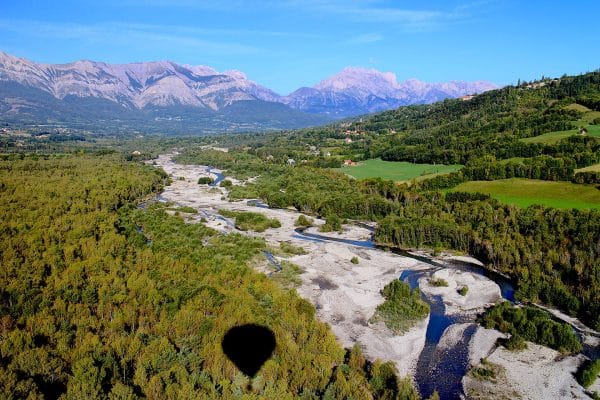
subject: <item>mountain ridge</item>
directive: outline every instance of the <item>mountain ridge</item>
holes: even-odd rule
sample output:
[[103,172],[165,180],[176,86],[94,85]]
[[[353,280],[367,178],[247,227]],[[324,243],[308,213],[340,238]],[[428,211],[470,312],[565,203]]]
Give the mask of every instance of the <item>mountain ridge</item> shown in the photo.
[[[123,114],[122,118],[150,122],[157,119],[157,112],[163,119],[183,118],[190,124],[196,124],[201,128],[206,125],[216,129],[237,130],[236,124],[247,125],[247,129],[293,128],[325,123],[329,120],[391,109],[410,104],[434,102],[447,98],[482,92],[497,87],[491,83],[482,81],[472,82],[455,81],[440,83],[429,83],[413,79],[399,83],[394,73],[358,67],[349,67],[321,81],[311,88],[301,88],[283,97],[270,89],[251,80],[241,71],[231,70],[220,72],[210,66],[179,64],[168,60],[119,64],[111,64],[99,61],[82,60],[61,64],[38,63],[0,51],[0,82],[4,88],[0,93],[0,117],[18,121],[21,114],[42,121],[49,119],[53,107],[64,109],[64,113],[52,116],[58,122],[70,119],[67,110],[71,108],[74,119],[88,119],[89,108],[84,110],[74,101],[67,107],[60,103],[75,99],[85,99],[89,106],[96,101],[109,101],[102,107],[119,109],[106,113],[105,119],[110,119],[110,113]],[[246,106],[233,108],[241,110],[252,109],[254,113],[245,112],[246,121],[226,109],[238,102],[258,102],[251,107]],[[27,88],[39,90],[52,96],[56,101],[55,106],[49,98],[42,101]],[[268,114],[274,110],[277,117],[269,118]],[[14,85],[6,89],[8,83],[21,85],[22,89]],[[193,110],[197,110],[203,117],[195,116]],[[273,105],[268,103],[282,104],[283,108]]]

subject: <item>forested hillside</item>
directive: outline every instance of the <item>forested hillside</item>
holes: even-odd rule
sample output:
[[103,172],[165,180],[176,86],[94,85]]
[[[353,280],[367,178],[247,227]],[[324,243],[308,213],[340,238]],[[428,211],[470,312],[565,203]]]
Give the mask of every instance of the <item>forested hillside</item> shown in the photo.
[[374,144],[372,151],[381,153],[384,159],[424,162],[434,162],[452,164],[464,164],[476,158],[492,155],[499,159],[515,157],[529,157],[546,154],[543,145],[523,142],[518,139],[537,136],[548,132],[563,131],[580,126],[588,125],[590,121],[576,122],[583,112],[581,107],[572,107],[577,104],[599,112],[598,103],[600,96],[600,71],[583,75],[544,80],[530,84],[521,84],[487,92],[468,100],[448,100],[431,105],[404,107],[365,118],[353,126],[357,129],[383,134],[387,140]]
[[[0,391],[5,398],[136,399],[261,398],[285,399],[342,398],[419,398],[409,381],[396,379],[392,364],[379,362],[367,363],[357,347],[348,353],[340,347],[326,325],[315,320],[313,306],[245,265],[265,248],[264,241],[238,235],[221,235],[199,224],[185,224],[180,217],[168,215],[159,204],[138,208],[133,205],[165,184],[165,174],[154,168],[124,161],[117,155],[98,155],[6,156],[0,163],[1,266],[0,295]],[[277,348],[247,390],[248,380],[225,356],[219,346],[227,329],[244,322],[265,325],[276,334]]]

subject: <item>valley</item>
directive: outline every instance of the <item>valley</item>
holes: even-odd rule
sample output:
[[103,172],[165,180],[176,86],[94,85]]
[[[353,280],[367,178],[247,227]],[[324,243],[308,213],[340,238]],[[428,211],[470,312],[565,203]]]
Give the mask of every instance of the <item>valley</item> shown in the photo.
[[[196,209],[198,214],[184,214],[187,223],[200,223],[227,234],[238,232],[233,223],[219,215],[219,211],[258,212],[279,221],[281,226],[261,233],[245,232],[244,234],[265,239],[269,248],[277,249],[283,241],[304,249],[307,254],[291,256],[280,255],[253,262],[254,268],[273,277],[282,272],[272,263],[291,262],[299,267],[298,281],[295,285],[297,292],[315,306],[317,317],[330,325],[341,344],[348,347],[358,344],[369,359],[393,360],[400,376],[414,375],[422,396],[430,396],[435,389],[444,399],[458,399],[462,390],[474,397],[491,390],[511,396],[524,395],[532,399],[559,398],[567,393],[574,398],[588,398],[571,375],[582,362],[582,356],[570,356],[560,361],[547,349],[545,359],[539,359],[540,351],[525,353],[516,358],[495,342],[503,334],[482,328],[475,321],[477,314],[504,297],[514,302],[513,288],[502,282],[502,288],[485,276],[478,261],[469,257],[458,257],[447,254],[433,258],[426,254],[395,253],[375,246],[371,239],[372,230],[360,225],[346,224],[340,232],[320,233],[317,228],[324,222],[317,220],[315,227],[299,231],[294,227],[300,213],[295,210],[272,208],[243,199],[231,202],[227,197],[228,190],[195,183],[202,176],[216,177],[206,166],[176,164],[172,159],[174,153],[158,156],[154,163],[172,177],[173,183],[160,194],[160,201],[173,202],[175,206]],[[376,306],[383,301],[380,292],[387,283],[396,279],[407,281],[411,286],[420,288],[431,307],[431,316],[422,320],[405,333],[394,332],[381,323],[372,321]],[[527,373],[504,374],[494,383],[473,379],[467,371],[478,366],[482,358],[498,364],[506,371],[527,369]],[[437,287],[431,285],[431,280],[443,280],[447,286]],[[598,339],[591,335],[586,339],[596,348]],[[536,363],[543,363],[543,368],[537,372],[530,367]],[[465,296],[456,292],[462,287],[469,288]],[[228,177],[238,186],[245,183]],[[532,397],[531,387],[536,387],[536,395]],[[353,257],[357,257],[358,263],[350,262]]]

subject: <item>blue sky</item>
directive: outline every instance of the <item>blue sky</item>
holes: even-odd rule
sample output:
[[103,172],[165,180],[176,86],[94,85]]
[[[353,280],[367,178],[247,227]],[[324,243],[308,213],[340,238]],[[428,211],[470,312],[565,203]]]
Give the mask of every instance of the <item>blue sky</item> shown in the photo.
[[465,80],[488,80],[501,84],[513,83],[517,80],[584,72],[600,68],[600,30],[597,25],[600,12],[600,0],[557,1],[518,0],[424,1],[352,0],[263,0],[251,1],[229,0],[92,0],[60,1],[0,0],[0,50],[39,62],[60,63],[83,59],[119,63],[168,59],[182,64],[209,65],[219,70],[238,69],[255,81],[284,95],[301,86],[310,86],[349,65],[368,67],[396,73],[399,80],[414,78],[430,81]]

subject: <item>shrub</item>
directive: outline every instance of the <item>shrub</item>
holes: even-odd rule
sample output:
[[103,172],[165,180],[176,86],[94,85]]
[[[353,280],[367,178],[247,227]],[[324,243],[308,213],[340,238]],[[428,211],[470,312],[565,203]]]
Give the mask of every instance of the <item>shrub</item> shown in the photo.
[[466,286],[461,287],[458,291],[458,293],[462,296],[466,296],[468,292],[468,286],[464,285]]
[[508,350],[513,351],[519,351],[527,349],[527,344],[523,337],[517,334],[513,334],[507,341],[505,346]]
[[282,226],[279,220],[275,218],[268,218],[263,214],[251,212],[240,212],[224,210],[220,210],[219,213],[225,217],[234,218],[236,228],[243,231],[251,230],[257,232],[262,232],[269,228],[278,228]]
[[228,188],[232,187],[233,184],[232,181],[226,179],[226,180],[221,181],[220,186],[221,187]]
[[600,373],[600,359],[595,359],[597,360],[587,362],[582,365],[579,370],[577,374],[577,380],[583,387],[587,388],[593,384],[597,378]]
[[280,248],[283,253],[295,255],[303,255],[307,254],[307,251],[303,248],[299,246],[295,246],[288,242],[280,242]]
[[429,284],[435,287],[448,287],[448,282],[445,280],[440,278],[438,279],[431,279],[429,280]]
[[338,216],[333,214],[333,215],[328,216],[326,219],[326,223],[320,227],[319,231],[324,232],[341,231],[342,229],[342,221]]
[[358,257],[354,256],[355,257],[352,257],[350,261],[352,262],[350,263],[357,264],[359,263],[359,261]]
[[302,227],[308,227],[312,226],[314,221],[313,220],[312,218],[309,218],[304,215],[300,215],[296,221],[295,224],[295,226]]
[[199,178],[197,183],[200,184],[209,184],[213,183],[214,180],[210,177],[204,176]]

